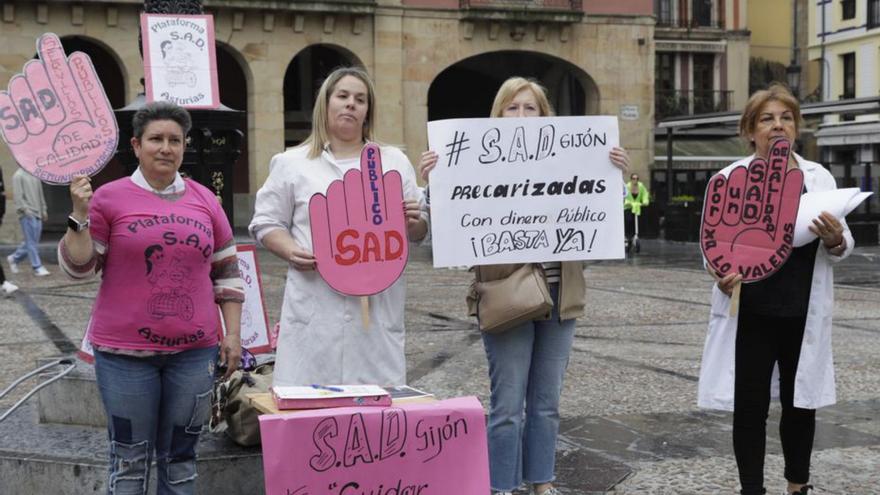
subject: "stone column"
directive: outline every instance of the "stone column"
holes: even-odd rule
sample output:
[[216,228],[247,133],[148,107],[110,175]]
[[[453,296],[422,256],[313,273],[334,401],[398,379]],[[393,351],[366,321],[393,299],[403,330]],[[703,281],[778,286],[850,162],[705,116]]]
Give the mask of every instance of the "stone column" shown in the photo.
[[401,146],[405,145],[403,125],[404,121],[403,102],[403,9],[397,6],[384,6],[376,9],[374,17],[374,64],[372,73],[376,87],[378,121],[375,127],[376,137],[386,143]]

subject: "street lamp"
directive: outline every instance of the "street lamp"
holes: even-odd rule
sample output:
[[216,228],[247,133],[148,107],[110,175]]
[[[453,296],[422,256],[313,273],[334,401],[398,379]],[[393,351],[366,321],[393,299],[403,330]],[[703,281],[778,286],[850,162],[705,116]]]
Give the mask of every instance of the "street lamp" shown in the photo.
[[800,99],[800,88],[801,70],[801,66],[797,64],[797,62],[793,60],[791,64],[786,69],[786,77],[788,85],[791,91],[796,98]]

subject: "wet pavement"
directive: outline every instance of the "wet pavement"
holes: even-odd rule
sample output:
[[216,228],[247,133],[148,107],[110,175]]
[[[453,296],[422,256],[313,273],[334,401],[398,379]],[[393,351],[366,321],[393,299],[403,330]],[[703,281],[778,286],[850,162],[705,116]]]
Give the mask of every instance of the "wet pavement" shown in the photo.
[[[708,316],[711,279],[701,268],[697,245],[644,240],[642,252],[626,260],[588,263],[586,317],[579,321],[560,411],[562,418],[557,453],[557,485],[567,494],[665,494],[736,493],[738,484],[731,443],[731,416],[726,413],[696,409],[696,382]],[[880,247],[861,248],[835,268],[836,296],[834,330],[838,404],[819,411],[812,480],[819,494],[880,494]],[[487,367],[481,339],[473,321],[467,317],[463,299],[471,278],[465,270],[432,269],[427,248],[414,249],[407,271],[408,293],[406,310],[408,375],[410,383],[442,398],[474,394],[488,405]],[[53,275],[38,279],[27,273],[8,276],[23,289],[9,298],[0,298],[0,360],[0,388],[33,367],[37,359],[67,353],[80,342],[98,282],[72,282],[59,274],[50,242],[43,247]],[[283,291],[285,264],[262,250],[260,256],[267,308],[271,322],[277,319]],[[767,484],[769,493],[781,493],[784,485],[777,428],[778,408],[774,406],[768,426]],[[7,408],[18,396],[14,393],[0,402],[0,410]],[[3,262],[11,246],[0,246]]]

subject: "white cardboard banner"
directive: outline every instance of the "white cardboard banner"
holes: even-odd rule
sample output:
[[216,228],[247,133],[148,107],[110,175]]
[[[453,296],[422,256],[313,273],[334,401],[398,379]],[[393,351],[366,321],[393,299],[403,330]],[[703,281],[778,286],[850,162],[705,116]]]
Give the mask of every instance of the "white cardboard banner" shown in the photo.
[[571,117],[452,119],[428,123],[429,148],[439,155],[438,163],[430,177],[430,194],[434,267],[511,263],[624,258],[623,208],[620,193],[624,186],[620,170],[611,163],[608,152],[619,143],[617,118],[609,116]]
[[142,14],[141,18],[146,92],[147,101],[170,101],[186,108],[217,108],[220,106],[213,17],[209,15],[184,15]]

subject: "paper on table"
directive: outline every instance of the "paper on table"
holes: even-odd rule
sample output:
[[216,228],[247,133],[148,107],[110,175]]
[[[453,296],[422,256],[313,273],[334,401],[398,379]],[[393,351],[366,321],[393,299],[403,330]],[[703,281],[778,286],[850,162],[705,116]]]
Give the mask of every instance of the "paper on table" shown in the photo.
[[793,246],[800,247],[813,241],[817,236],[807,228],[812,224],[812,220],[818,217],[823,211],[827,211],[839,219],[844,217],[853,210],[863,201],[873,193],[869,192],[861,192],[859,188],[846,188],[827,191],[808,192],[802,195],[795,228]]
[[317,386],[285,386],[273,387],[274,394],[282,399],[321,399],[347,397],[362,397],[388,395],[388,391],[381,387],[374,385],[321,385]]

